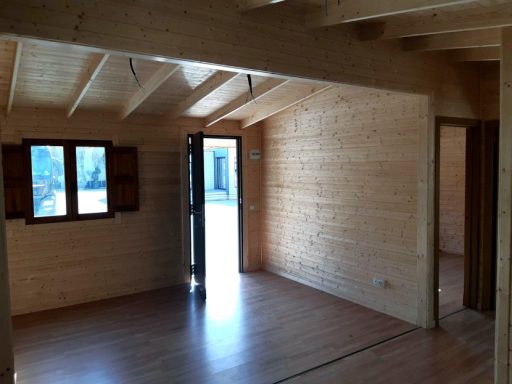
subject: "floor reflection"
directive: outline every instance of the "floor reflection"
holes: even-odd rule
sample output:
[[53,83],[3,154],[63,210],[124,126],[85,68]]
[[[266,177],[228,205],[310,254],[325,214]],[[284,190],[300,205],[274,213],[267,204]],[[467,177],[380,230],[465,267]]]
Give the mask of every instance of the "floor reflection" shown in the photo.
[[209,319],[216,320],[231,319],[236,314],[239,303],[239,293],[240,281],[239,268],[238,221],[238,209],[236,200],[224,200],[220,201],[206,201],[206,261],[207,313]]

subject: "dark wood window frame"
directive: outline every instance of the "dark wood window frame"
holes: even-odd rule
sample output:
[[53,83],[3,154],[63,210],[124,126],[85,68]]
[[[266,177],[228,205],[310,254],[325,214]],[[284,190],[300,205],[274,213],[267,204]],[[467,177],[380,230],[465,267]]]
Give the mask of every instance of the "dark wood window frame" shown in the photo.
[[[39,224],[71,221],[88,220],[110,218],[114,217],[115,213],[112,195],[113,186],[112,163],[112,142],[108,141],[84,140],[64,140],[42,139],[23,139],[23,147],[25,163],[24,165],[27,184],[25,195],[25,216],[26,224]],[[66,196],[66,215],[57,216],[39,217],[34,217],[32,178],[31,145],[62,146],[64,151],[64,164]],[[78,193],[76,159],[76,147],[105,147],[107,201],[108,211],[100,213],[78,214]]]

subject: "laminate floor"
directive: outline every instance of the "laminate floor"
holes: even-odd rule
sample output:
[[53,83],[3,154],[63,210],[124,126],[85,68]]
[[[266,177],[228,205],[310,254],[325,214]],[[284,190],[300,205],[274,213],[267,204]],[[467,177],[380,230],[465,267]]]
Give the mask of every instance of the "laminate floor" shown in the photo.
[[440,321],[440,327],[433,330],[418,329],[407,334],[356,354],[320,367],[302,375],[283,381],[287,384],[312,383],[319,384],[335,383],[360,384],[408,383],[435,384],[493,384],[494,323],[493,314],[485,314],[466,309],[451,315]]
[[272,383],[413,329],[412,325],[311,288],[266,272],[241,275],[238,283],[224,289],[210,289],[206,304],[197,299],[185,286],[166,289],[16,317],[14,321],[15,361],[19,384],[58,384],[203,383]]

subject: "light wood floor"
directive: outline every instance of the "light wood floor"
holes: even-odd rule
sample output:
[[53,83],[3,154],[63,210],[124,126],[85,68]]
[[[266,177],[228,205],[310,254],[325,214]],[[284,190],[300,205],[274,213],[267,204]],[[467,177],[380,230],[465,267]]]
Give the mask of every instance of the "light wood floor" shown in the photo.
[[[285,381],[311,383],[329,382],[338,383],[431,383],[488,383],[492,374],[492,319],[467,310],[443,320],[441,330],[425,331],[401,321],[266,272],[242,275],[239,287],[221,296],[213,291],[206,305],[189,294],[187,287],[177,287],[18,317],[14,319],[16,368],[20,384],[73,383],[101,384],[158,383],[272,383]],[[301,377],[294,377],[299,373],[321,366]]]

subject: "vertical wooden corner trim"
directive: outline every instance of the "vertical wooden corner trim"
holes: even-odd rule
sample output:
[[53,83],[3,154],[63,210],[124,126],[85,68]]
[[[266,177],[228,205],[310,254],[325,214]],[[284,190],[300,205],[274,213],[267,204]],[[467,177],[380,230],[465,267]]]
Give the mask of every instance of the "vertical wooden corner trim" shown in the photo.
[[433,111],[433,96],[422,96],[420,100],[419,130],[418,167],[417,184],[418,188],[417,219],[417,276],[418,286],[417,309],[417,325],[426,328],[431,328],[435,326],[435,317],[434,310],[435,306],[434,259],[434,240],[435,178],[435,121]]
[[499,172],[497,230],[497,288],[495,350],[495,383],[500,384],[509,383],[510,355],[510,291],[511,269],[510,258],[511,254],[512,198],[512,151],[512,113],[510,107],[512,100],[512,27],[502,28],[502,35],[500,71],[500,117],[499,140]]
[[3,202],[4,198],[3,171],[1,162],[2,154],[0,145],[0,237],[0,341],[0,373],[3,378],[2,383],[10,384],[14,384],[14,362],[12,336],[11,314],[10,293],[9,289],[8,268],[7,251],[6,244],[5,211]]

